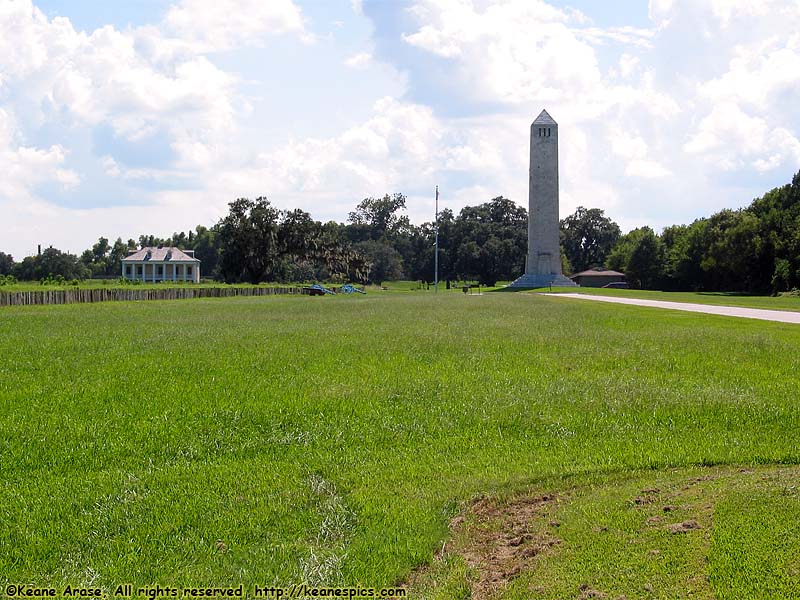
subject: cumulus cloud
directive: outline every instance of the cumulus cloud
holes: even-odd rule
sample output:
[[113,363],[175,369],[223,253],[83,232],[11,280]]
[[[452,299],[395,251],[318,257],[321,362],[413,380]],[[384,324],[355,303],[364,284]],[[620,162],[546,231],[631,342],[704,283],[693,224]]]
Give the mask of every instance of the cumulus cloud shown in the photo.
[[576,95],[585,92],[599,81],[601,75],[592,46],[572,32],[568,24],[579,19],[580,13],[559,10],[540,0],[493,2],[482,11],[467,0],[438,1],[425,0],[413,4],[411,11],[424,21],[417,31],[403,35],[403,39],[409,44],[444,58],[456,58],[470,68],[461,71],[467,79],[465,84],[488,99],[500,98],[512,102],[528,102],[546,89],[553,100],[561,99],[568,88]]
[[[7,103],[0,122],[0,147],[8,175],[0,191],[0,201],[5,211],[22,201],[37,208],[37,214],[61,214],[62,210],[37,196],[36,188],[49,180],[67,189],[79,185],[82,175],[67,166],[69,139],[38,149],[24,143],[25,134],[49,123],[61,122],[76,130],[106,126],[120,139],[135,143],[158,136],[171,146],[172,161],[149,170],[124,168],[113,155],[98,156],[98,166],[110,176],[125,179],[156,177],[159,169],[174,175],[176,170],[192,170],[196,175],[231,151],[225,144],[237,126],[237,115],[242,112],[236,88],[238,78],[220,69],[188,43],[152,26],[120,31],[109,25],[88,33],[76,30],[67,17],[48,18],[28,0],[0,3],[0,93]],[[270,2],[248,32],[254,36],[269,29],[302,31],[302,22],[292,17],[291,2]],[[209,32],[205,42],[227,44],[224,31],[213,28],[213,17],[221,14],[214,8],[195,26]],[[174,27],[179,28],[181,11],[204,8],[185,1],[166,14]],[[50,225],[59,228],[64,221],[61,217]],[[10,235],[1,235],[6,243],[15,243]],[[26,208],[15,214],[23,220]],[[26,230],[15,227],[19,235]]]
[[354,68],[362,68],[368,65],[372,62],[372,56],[370,53],[362,52],[363,53],[358,53],[346,59],[344,63],[346,66]]
[[266,34],[301,33],[311,39],[304,29],[302,13],[299,7],[290,0],[181,0],[178,4],[171,7],[165,17],[165,23],[170,31],[182,40],[196,45],[196,50],[205,52],[229,50],[238,46],[252,44],[261,45]]
[[[532,117],[545,106],[560,124],[562,208],[578,204],[611,207],[629,215],[650,216],[650,225],[668,224],[659,206],[687,207],[686,188],[700,195],[689,214],[674,219],[684,221],[724,206],[739,206],[762,191],[759,173],[782,171],[787,179],[800,165],[797,124],[800,117],[800,34],[800,4],[743,0],[650,0],[649,11],[652,28],[630,27],[601,28],[568,12],[538,1],[502,0],[491,4],[452,0],[420,0],[412,7],[420,25],[402,36],[406,43],[448,61],[452,75],[440,89],[450,86],[472,101],[503,104],[507,110]],[[672,179],[674,185],[651,189],[661,197],[656,205],[639,185]],[[738,187],[725,190],[725,173],[740,168]],[[749,173],[755,187],[742,194],[742,173]]]
[[700,122],[696,134],[683,146],[687,152],[701,155],[707,161],[714,163],[724,170],[730,170],[749,164],[761,172],[771,170],[788,161],[800,167],[800,141],[787,129],[783,127],[772,128],[764,118],[747,114],[736,103],[726,102],[714,107],[711,113]]
[[[164,12],[162,21],[123,30],[110,26],[83,33],[64,17],[48,18],[27,0],[0,3],[0,156],[8,174],[0,184],[0,204],[5,218],[0,226],[3,244],[28,244],[32,235],[77,251],[101,234],[135,235],[143,230],[159,232],[215,221],[232,197],[267,194],[283,208],[302,207],[318,218],[342,219],[361,197],[397,191],[408,194],[411,218],[430,219],[427,190],[440,183],[444,206],[455,209],[502,194],[524,204],[527,198],[528,126],[543,106],[559,121],[562,217],[581,205],[605,208],[611,217],[628,226],[684,222],[725,206],[738,206],[764,191],[764,176],[781,184],[800,166],[800,4],[768,0],[650,0],[650,26],[598,27],[589,15],[540,0],[407,0],[403,33],[390,26],[393,44],[369,44],[370,54],[350,47],[336,58],[344,76],[367,75],[377,62],[391,65],[408,78],[409,95],[389,94],[360,115],[341,119],[342,127],[305,138],[271,123],[272,149],[243,145],[245,119],[254,108],[243,90],[249,84],[233,71],[231,56],[243,46],[263,46],[280,34],[309,42],[314,36],[297,1],[180,0]],[[164,157],[141,165],[105,146],[96,148],[96,174],[113,182],[109,197],[135,183],[139,204],[154,208],[141,212],[137,206],[74,210],[43,199],[41,188],[79,189],[90,175],[75,167],[70,137],[42,141],[33,135],[55,123],[88,136],[100,130],[132,146],[161,149]],[[367,0],[351,0],[354,19],[368,18]],[[329,119],[335,111],[323,100],[309,119]],[[439,87],[427,96],[413,92],[433,79]],[[725,187],[735,173],[738,187]]]
[[713,102],[737,101],[749,104],[760,110],[766,110],[775,99],[790,95],[795,102],[800,102],[800,34],[796,33],[787,38],[775,37],[747,45],[736,46],[726,72],[708,81],[701,83],[699,87],[700,94]]

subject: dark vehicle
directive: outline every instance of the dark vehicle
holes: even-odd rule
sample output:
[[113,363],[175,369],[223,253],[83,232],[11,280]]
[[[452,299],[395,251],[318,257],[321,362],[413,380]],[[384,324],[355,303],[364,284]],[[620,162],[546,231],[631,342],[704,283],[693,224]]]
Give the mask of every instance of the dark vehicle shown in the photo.
[[336,292],[325,287],[320,284],[313,284],[313,285],[302,288],[302,293],[312,296],[323,296],[327,294],[336,295]]
[[629,289],[629,286],[627,282],[612,282],[602,286],[602,288],[623,289]]

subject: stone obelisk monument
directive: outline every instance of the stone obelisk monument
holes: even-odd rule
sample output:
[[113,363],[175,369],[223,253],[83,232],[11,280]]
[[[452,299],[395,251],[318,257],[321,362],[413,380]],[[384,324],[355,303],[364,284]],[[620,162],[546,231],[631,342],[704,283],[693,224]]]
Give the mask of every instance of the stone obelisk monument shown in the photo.
[[558,168],[558,125],[546,111],[544,109],[531,125],[530,136],[528,250],[525,274],[512,283],[510,287],[531,288],[553,286],[574,286],[576,285],[562,274],[559,235],[559,191]]

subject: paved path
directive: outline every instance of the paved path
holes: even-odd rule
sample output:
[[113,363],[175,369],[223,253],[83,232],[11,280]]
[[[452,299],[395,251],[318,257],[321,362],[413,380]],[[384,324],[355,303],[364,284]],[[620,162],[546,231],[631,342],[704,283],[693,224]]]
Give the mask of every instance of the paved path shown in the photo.
[[607,302],[668,309],[738,317],[800,324],[800,312],[748,308],[667,301],[661,301],[632,298],[617,297],[570,293],[545,294],[550,296]]

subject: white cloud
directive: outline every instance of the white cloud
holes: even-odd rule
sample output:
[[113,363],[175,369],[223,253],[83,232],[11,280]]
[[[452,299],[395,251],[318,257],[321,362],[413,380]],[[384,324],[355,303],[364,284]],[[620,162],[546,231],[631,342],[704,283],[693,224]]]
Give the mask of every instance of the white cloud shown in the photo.
[[650,160],[635,159],[629,162],[625,170],[625,174],[629,176],[645,178],[662,178],[672,174],[670,171],[656,161]]
[[121,174],[121,170],[119,166],[115,160],[112,156],[107,155],[102,157],[101,158],[101,164],[103,167],[105,173],[109,176],[115,178],[119,177]]
[[671,175],[670,171],[658,162],[648,157],[649,152],[648,143],[639,135],[631,135],[627,133],[611,132],[609,139],[609,144],[614,154],[626,161],[625,176],[654,179]]
[[[541,2],[506,0],[490,3],[420,0],[413,7],[420,26],[404,35],[405,42],[447,60],[449,78],[441,83],[441,90],[453,89],[472,102],[498,104],[515,113],[532,117],[545,106],[560,124],[561,150],[562,211],[572,205],[595,205],[644,218],[651,213],[654,222],[665,220],[655,206],[680,208],[685,216],[676,215],[673,222],[683,222],[725,206],[741,206],[762,190],[758,175],[769,170],[790,173],[800,165],[797,124],[800,114],[800,3],[740,1],[651,0],[649,10],[654,29],[628,27],[600,28]],[[741,184],[729,188],[716,178],[735,168],[752,178],[754,189],[743,194]],[[662,199],[656,204],[648,203],[654,193]],[[689,198],[687,190],[700,198]]]
[[91,126],[102,122],[109,123],[117,134],[131,140],[144,139],[159,130],[166,130],[178,138],[205,136],[231,127],[234,117],[232,90],[235,79],[215,66],[203,56],[172,56],[171,61],[160,62],[142,51],[138,44],[141,36],[152,45],[157,43],[151,30],[121,32],[108,25],[89,34],[75,31],[68,20],[60,17],[50,21],[26,0],[10,3],[16,10],[5,9],[0,15],[0,67],[6,74],[4,84],[15,89],[22,104],[37,111],[36,119],[39,123],[47,119],[49,111],[64,111],[79,124]]
[[653,30],[626,26],[605,29],[595,27],[591,27],[575,29],[574,33],[579,37],[595,45],[600,45],[610,42],[617,42],[639,48],[648,49],[654,47],[651,40],[655,33]]
[[580,39],[568,26],[580,13],[561,11],[540,0],[511,0],[490,4],[482,11],[466,0],[450,0],[446,2],[423,0],[413,5],[413,13],[425,17],[425,21],[416,32],[404,34],[403,39],[409,44],[444,58],[457,58],[466,67],[460,71],[466,79],[464,85],[482,95],[483,99],[496,98],[511,102],[528,102],[534,98],[545,96],[553,100],[563,99],[567,89],[574,94],[581,94],[592,88],[601,78],[594,51],[589,43]]
[[165,24],[177,36],[183,40],[197,45],[197,50],[202,52],[229,50],[242,45],[261,45],[266,34],[296,33],[303,34],[310,39],[304,28],[302,11],[290,0],[181,0],[178,4],[171,7],[165,17]]
[[[164,36],[157,28],[149,27],[119,31],[109,25],[88,33],[76,31],[68,19],[59,16],[50,20],[28,0],[0,3],[0,70],[3,74],[0,92],[11,101],[0,115],[0,153],[4,167],[4,180],[0,187],[0,206],[25,223],[28,207],[44,219],[32,229],[6,222],[0,234],[6,245],[17,243],[31,231],[56,230],[72,220],[64,215],[68,211],[37,198],[36,188],[50,181],[67,190],[80,184],[82,175],[66,165],[70,139],[41,148],[24,143],[25,133],[55,120],[79,132],[100,124],[109,126],[119,138],[139,143],[158,133],[167,138],[175,156],[172,162],[150,170],[123,168],[113,156],[98,157],[98,167],[119,180],[158,179],[161,169],[174,180],[185,176],[188,169],[197,177],[201,169],[211,168],[231,150],[226,144],[235,133],[240,106],[236,94],[236,78],[215,66],[209,59],[190,50],[185,42]],[[100,228],[83,239],[85,243],[104,230]],[[77,228],[86,231],[83,221],[76,220]],[[116,208],[91,214],[111,214]],[[279,3],[269,3],[273,13]]]
[[792,94],[796,101],[800,101],[800,33],[786,38],[775,36],[765,41],[735,47],[726,72],[720,76],[699,85],[700,94],[713,102],[731,101],[748,103],[764,111],[774,99],[786,94]]
[[623,53],[619,60],[619,67],[620,75],[624,78],[631,76],[640,62],[639,58],[629,55],[631,54]]
[[[220,142],[228,138],[236,128],[236,115],[241,109],[235,96],[236,78],[218,68],[207,58],[181,49],[181,44],[149,28],[121,32],[108,25],[88,34],[76,31],[68,20],[60,17],[49,21],[39,10],[24,0],[12,3],[14,10],[9,10],[7,2],[0,14],[0,69],[6,73],[4,84],[13,88],[25,110],[33,113],[33,123],[38,124],[59,113],[64,114],[78,126],[110,125],[117,136],[132,141],[145,140],[157,133],[165,133],[171,140],[171,146],[176,155],[175,167],[194,168],[210,165],[219,159]],[[181,10],[189,10],[191,5],[183,4]]]
[[[341,129],[309,137],[297,137],[280,122],[281,111],[245,121],[246,116],[263,105],[245,96],[249,83],[234,72],[236,48],[267,45],[273,35],[311,39],[298,1],[183,0],[166,11],[163,22],[122,30],[109,26],[90,32],[76,31],[68,18],[48,18],[27,0],[0,3],[0,157],[6,174],[0,184],[1,234],[4,244],[30,245],[31,236],[78,252],[100,234],[132,236],[144,230],[163,233],[217,220],[233,197],[267,195],[283,208],[303,207],[319,219],[343,219],[361,197],[397,191],[407,193],[411,217],[430,219],[427,190],[440,183],[446,205],[455,210],[502,194],[524,205],[527,201],[528,127],[543,106],[559,121],[562,217],[580,205],[601,207],[622,224],[685,222],[724,206],[738,206],[763,191],[763,173],[782,181],[800,165],[800,11],[798,3],[707,0],[650,0],[652,28],[596,27],[587,15],[538,0],[412,0],[406,11],[412,24],[398,40],[435,59],[408,64],[385,43],[307,47],[335,53],[343,77],[371,73],[374,63],[388,64],[409,78],[409,96],[393,92],[366,112],[340,119]],[[42,141],[34,135],[55,122],[87,138],[99,126],[132,145],[156,144],[169,157],[155,167],[134,166],[108,148],[100,148],[95,170],[120,185],[109,189],[109,201],[128,184],[163,185],[163,191],[141,193],[140,202],[154,207],[148,212],[131,205],[81,211],[60,207],[36,195],[43,185],[64,190],[92,176],[75,167],[71,138]],[[264,124],[270,150],[242,143],[244,125]],[[328,121],[338,111],[322,98],[306,119]],[[436,69],[435,107],[426,105],[432,72]],[[733,172],[756,183],[725,187]],[[360,0],[351,0],[353,12],[365,16]],[[289,99],[308,90],[279,89]]]
[[56,144],[44,149],[22,145],[17,142],[19,138],[13,116],[7,111],[0,107],[0,162],[3,166],[3,176],[0,180],[0,201],[16,198],[21,199],[31,199],[30,189],[34,186],[49,181],[55,181],[66,187],[73,187],[81,181],[79,175],[73,171],[64,167],[67,151],[60,145]]
[[761,172],[774,169],[788,161],[796,167],[800,165],[800,142],[792,132],[783,127],[771,127],[764,118],[747,114],[737,105],[731,102],[725,102],[714,107],[711,113],[700,122],[696,134],[684,145],[684,149],[689,153],[702,155],[706,160],[717,165],[724,170],[729,170],[749,164]]
[[715,17],[718,18],[723,29],[728,27],[734,19],[748,21],[756,17],[763,16],[779,6],[785,6],[784,2],[777,2],[774,0],[711,0],[712,11]]
[[343,62],[346,66],[354,68],[362,68],[368,66],[372,61],[372,56],[370,53],[362,52],[349,57]]
[[675,0],[649,0],[648,10],[650,19],[657,24],[661,26],[665,26],[668,24],[671,11]]

